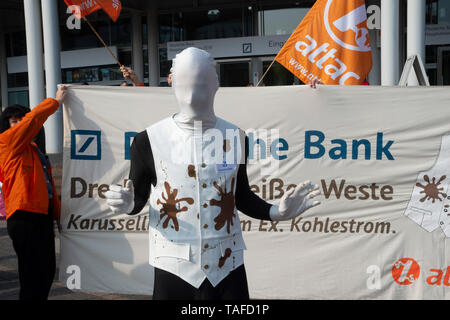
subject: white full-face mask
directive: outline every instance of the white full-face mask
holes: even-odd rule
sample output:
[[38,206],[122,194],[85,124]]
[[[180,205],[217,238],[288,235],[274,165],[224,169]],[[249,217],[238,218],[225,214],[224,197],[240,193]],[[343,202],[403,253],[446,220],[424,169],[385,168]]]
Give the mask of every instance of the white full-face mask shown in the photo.
[[214,127],[216,120],[214,112],[214,98],[218,88],[219,87],[215,61],[209,53],[198,48],[190,47],[177,54],[173,61],[173,65],[171,71],[172,86],[181,112],[174,115],[174,120],[181,129],[190,132],[194,132],[194,121],[201,121],[203,130]]

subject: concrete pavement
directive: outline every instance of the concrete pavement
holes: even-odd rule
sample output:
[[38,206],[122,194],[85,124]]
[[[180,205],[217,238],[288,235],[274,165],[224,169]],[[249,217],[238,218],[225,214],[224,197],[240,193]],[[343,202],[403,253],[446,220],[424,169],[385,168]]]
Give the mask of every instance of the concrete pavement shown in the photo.
[[[17,267],[17,259],[10,239],[7,232],[6,225],[6,221],[2,220],[0,222],[0,300],[17,300],[19,296],[19,281]],[[66,288],[64,284],[55,280],[50,293],[49,300],[151,300],[151,296],[115,294],[95,293],[74,292]],[[57,239],[56,248],[57,246],[57,253],[56,257],[57,261],[57,266],[56,277],[58,276],[59,254],[59,240]]]

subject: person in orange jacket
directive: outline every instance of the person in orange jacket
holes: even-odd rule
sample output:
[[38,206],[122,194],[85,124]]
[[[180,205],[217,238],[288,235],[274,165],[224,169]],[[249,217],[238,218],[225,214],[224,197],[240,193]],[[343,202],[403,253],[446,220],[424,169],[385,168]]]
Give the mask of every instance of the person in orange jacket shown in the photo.
[[1,191],[1,188],[2,184],[0,181],[0,220],[5,220],[6,218],[6,213],[4,204],[3,195]]
[[51,172],[50,164],[47,157],[40,151],[33,139],[39,132],[47,118],[53,114],[63,102],[66,95],[66,87],[62,86],[58,90],[55,99],[47,98],[29,112],[27,108],[16,106],[6,108],[2,114],[0,124],[0,179],[6,209],[7,229],[17,255],[20,286],[19,300],[47,300],[54,277],[56,268],[55,258],[54,220],[58,221],[58,229],[61,230],[59,223],[60,215],[60,203]]

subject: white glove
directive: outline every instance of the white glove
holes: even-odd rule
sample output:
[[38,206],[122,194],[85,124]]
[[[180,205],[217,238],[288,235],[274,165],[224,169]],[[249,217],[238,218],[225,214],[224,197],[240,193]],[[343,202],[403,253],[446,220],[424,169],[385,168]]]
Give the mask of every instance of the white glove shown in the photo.
[[132,180],[128,180],[124,188],[119,185],[111,185],[105,195],[107,199],[107,203],[111,209],[115,213],[129,213],[133,210],[134,206],[134,189]]
[[313,184],[309,181],[300,184],[295,188],[291,188],[281,198],[279,206],[273,204],[270,210],[270,217],[272,221],[276,221],[287,220],[294,218],[301,214],[308,209],[315,206],[319,205],[321,201],[314,201],[313,199],[317,196],[321,194],[320,190],[318,185]]

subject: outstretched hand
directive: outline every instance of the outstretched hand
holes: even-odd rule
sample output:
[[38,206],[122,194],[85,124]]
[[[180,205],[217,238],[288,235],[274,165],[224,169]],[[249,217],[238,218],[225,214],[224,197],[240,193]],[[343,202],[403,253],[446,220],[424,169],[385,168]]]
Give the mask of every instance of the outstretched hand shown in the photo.
[[295,188],[290,188],[281,198],[279,206],[273,205],[270,210],[270,217],[272,221],[288,220],[296,217],[301,214],[308,209],[316,206],[320,204],[320,201],[313,199],[321,194],[318,185],[313,184],[309,181],[300,184]]

